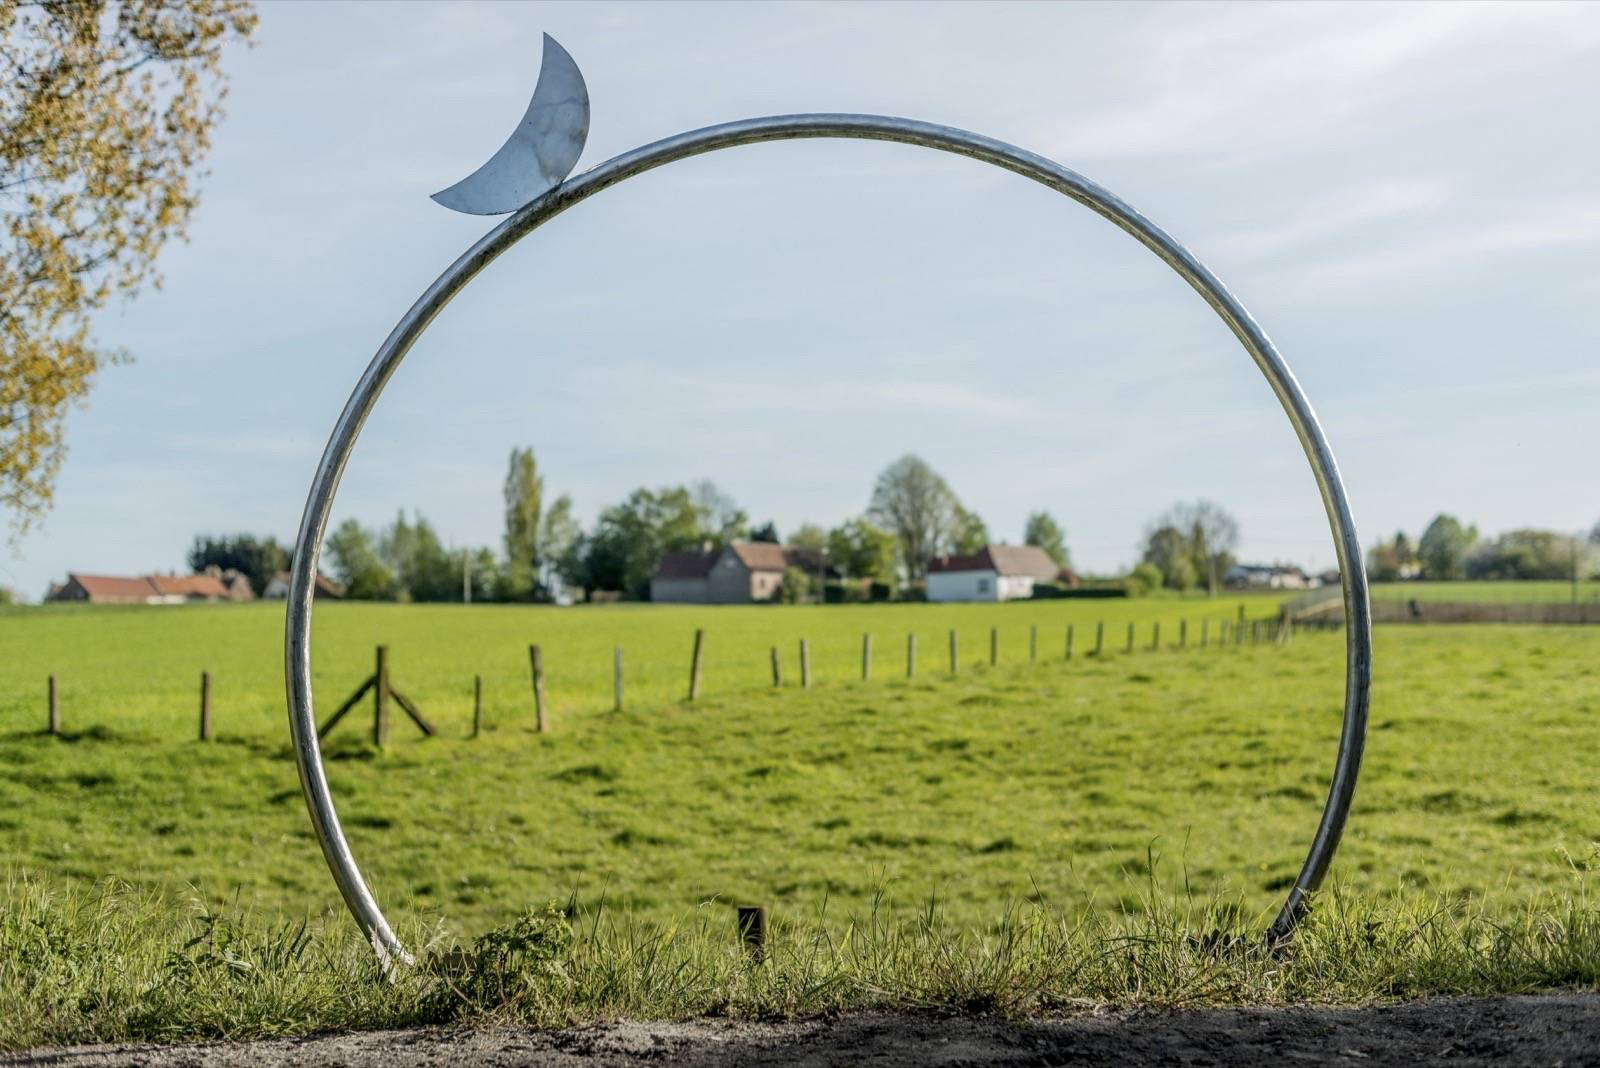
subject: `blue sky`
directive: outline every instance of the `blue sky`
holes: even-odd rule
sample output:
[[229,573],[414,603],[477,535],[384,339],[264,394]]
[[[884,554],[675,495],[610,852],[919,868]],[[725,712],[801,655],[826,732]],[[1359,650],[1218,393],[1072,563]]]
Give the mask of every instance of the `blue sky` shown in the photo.
[[[98,338],[137,357],[102,374],[87,408],[73,413],[55,511],[0,559],[0,580],[35,598],[64,573],[178,569],[195,532],[293,533],[327,432],[370,355],[424,286],[492,222],[447,211],[427,199],[486,160],[520,117],[537,76],[541,30],[558,37],[586,74],[593,110],[582,168],[677,130],[753,115],[830,109],[905,115],[973,129],[1046,154],[1104,183],[1189,245],[1249,306],[1298,373],[1334,444],[1366,542],[1449,510],[1491,532],[1522,524],[1574,531],[1600,519],[1600,135],[1600,5],[1014,6],[266,5],[254,48],[231,54],[232,93],[189,242],[164,254],[165,288],[102,316]],[[1018,540],[1028,511],[1053,511],[1081,568],[1108,570],[1131,562],[1144,522],[1175,500],[1209,496],[1240,517],[1245,558],[1331,565],[1332,545],[1309,471],[1265,382],[1199,298],[1134,242],[1089,212],[1011,174],[905,146],[817,141],[748,147],[676,164],[608,191],[552,222],[495,264],[436,321],[383,396],[345,477],[335,513],[375,523],[416,507],[454,544],[498,544],[506,452],[532,444],[553,492],[571,492],[585,520],[634,487],[712,478],[760,521],[835,523],[864,509],[876,471],[908,450],[927,457],[1000,538]]]

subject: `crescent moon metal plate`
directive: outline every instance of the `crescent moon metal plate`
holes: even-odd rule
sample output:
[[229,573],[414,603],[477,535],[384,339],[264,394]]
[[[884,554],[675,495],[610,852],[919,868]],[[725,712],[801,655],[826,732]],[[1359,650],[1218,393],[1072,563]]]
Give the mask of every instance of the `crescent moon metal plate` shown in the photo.
[[583,76],[569,53],[546,33],[539,77],[528,107],[517,128],[497,152],[474,173],[432,196],[433,201],[453,210],[469,214],[494,215],[513,212],[563,180],[573,169],[586,142],[590,118],[589,98]]
[[386,384],[418,337],[453,297],[496,258],[547,221],[611,186],[665,164],[726,148],[769,141],[816,138],[851,138],[911,144],[964,156],[1019,174],[1088,207],[1141,242],[1197,291],[1236,336],[1274,391],[1305,453],[1323,500],[1341,573],[1346,642],[1343,720],[1329,791],[1303,867],[1269,931],[1269,940],[1286,939],[1309,908],[1309,897],[1321,885],[1343,834],[1360,769],[1370,702],[1372,639],[1368,585],[1359,538],[1336,460],[1308,399],[1272,341],[1221,281],[1178,241],[1103,186],[1047,158],[978,134],[915,120],[863,114],[801,114],[741,120],[679,134],[624,153],[549,190],[485,234],[434,281],[393,329],[360,378],[335,425],[311,485],[293,556],[285,635],[287,697],[294,753],[317,838],[344,900],[383,960],[409,960],[359,871],[337,817],[318,744],[311,680],[311,629],[314,575],[338,484],[361,429]]

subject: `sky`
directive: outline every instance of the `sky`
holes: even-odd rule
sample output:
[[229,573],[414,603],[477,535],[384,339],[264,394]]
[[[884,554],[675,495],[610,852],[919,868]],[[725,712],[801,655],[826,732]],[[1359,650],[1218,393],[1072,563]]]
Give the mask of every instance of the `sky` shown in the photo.
[[[1303,385],[1338,457],[1365,544],[1449,511],[1491,533],[1520,526],[1586,530],[1600,515],[1600,4],[771,5],[262,4],[254,46],[226,56],[232,89],[188,240],[162,254],[163,287],[99,317],[97,339],[135,358],[100,375],[87,406],[72,413],[54,511],[0,554],[0,581],[35,599],[69,571],[119,574],[181,568],[195,534],[249,532],[292,540],[314,469],[338,413],[377,346],[426,285],[495,221],[451,212],[427,199],[488,159],[520,118],[537,77],[543,31],[557,37],[585,72],[593,118],[579,171],[647,141],[732,118],[805,111],[877,112],[960,126],[1045,154],[1105,185],[1178,238],[1222,278],[1272,337]],[[377,405],[342,483],[333,518],[385,524],[401,509],[421,511],[452,546],[499,545],[506,459],[513,446],[533,446],[550,494],[569,493],[585,523],[634,488],[712,479],[758,522],[834,524],[864,511],[878,470],[909,451],[928,459],[1000,540],[1019,541],[1029,512],[1052,512],[1081,571],[1108,572],[1131,564],[1147,522],[1175,501],[1211,498],[1239,517],[1242,559],[1333,566],[1332,538],[1308,466],[1266,381],[1202,300],[1152,255],[1093,213],[1016,175],[923,149],[865,142],[808,141],[745,147],[677,163],[607,190],[536,231],[469,285],[421,338]]]

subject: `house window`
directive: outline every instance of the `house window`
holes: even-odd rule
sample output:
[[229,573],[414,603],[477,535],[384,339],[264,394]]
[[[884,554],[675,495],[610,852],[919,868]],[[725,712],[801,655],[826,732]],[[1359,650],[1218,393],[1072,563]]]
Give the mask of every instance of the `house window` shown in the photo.
[[987,594],[991,592],[990,580],[985,577],[977,579],[976,589],[979,594]]

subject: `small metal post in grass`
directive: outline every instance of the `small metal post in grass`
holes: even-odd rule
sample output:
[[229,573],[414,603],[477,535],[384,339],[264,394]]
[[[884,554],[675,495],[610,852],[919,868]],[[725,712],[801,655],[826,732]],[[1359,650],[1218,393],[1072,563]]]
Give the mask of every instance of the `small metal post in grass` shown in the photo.
[[692,654],[688,698],[691,702],[698,699],[701,687],[702,656],[703,652],[704,630],[698,627],[695,632]]
[[1134,649],[1135,639],[1135,624],[1131,622],[1127,626],[1126,647],[1125,652],[1132,654]]
[[772,678],[772,685],[776,688],[782,687],[781,657],[777,646],[772,646],[770,652],[770,658]]
[[764,960],[766,936],[766,909],[760,906],[737,906],[739,934],[744,947],[752,962],[758,964]]
[[201,677],[200,700],[200,714],[199,737],[200,741],[205,742],[212,740],[211,693],[211,678],[208,671],[203,671]]
[[801,682],[802,689],[809,689],[811,679],[809,649],[808,639],[800,639],[799,646]]
[[1065,656],[1065,660],[1071,660],[1073,656],[1074,630],[1074,625],[1069,623],[1066,629]]
[[1160,648],[1160,621],[1154,621],[1152,629],[1151,651],[1158,651]]
[[622,712],[624,704],[624,687],[623,648],[619,645],[614,647],[613,668],[614,711]]
[[1097,658],[1101,656],[1103,652],[1104,631],[1105,625],[1103,621],[1097,622],[1095,647],[1092,655]]
[[916,669],[916,633],[908,633],[907,642],[906,677],[909,679],[914,678]]
[[954,675],[958,674],[959,667],[958,650],[958,640],[956,628],[952,628],[949,633],[950,674]]
[[57,682],[56,676],[52,674],[48,678],[48,712],[47,724],[48,734],[57,735],[61,734]]
[[998,660],[998,627],[991,627],[990,660],[991,667],[997,666]]
[[478,738],[481,732],[482,720],[482,682],[481,675],[474,675],[474,700],[473,705],[472,738]]
[[1037,659],[1037,647],[1038,629],[1036,624],[1030,626],[1029,649],[1029,659],[1030,663],[1036,663]]
[[871,677],[872,643],[872,635],[864,632],[862,647],[862,681],[869,681]]
[[529,647],[532,676],[532,685],[535,702],[537,732],[544,733],[547,729],[547,719],[545,705],[544,676],[544,666],[541,646],[536,644]]

